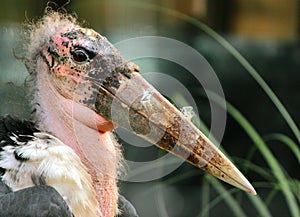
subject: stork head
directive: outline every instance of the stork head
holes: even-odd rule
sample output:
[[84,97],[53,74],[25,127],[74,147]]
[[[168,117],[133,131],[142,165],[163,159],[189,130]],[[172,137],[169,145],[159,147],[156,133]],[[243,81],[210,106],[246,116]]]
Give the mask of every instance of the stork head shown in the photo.
[[74,115],[79,121],[101,132],[110,131],[117,127],[122,127],[153,143],[160,148],[172,153],[226,182],[251,193],[255,195],[255,190],[247,180],[239,171],[208,139],[204,134],[194,126],[191,122],[140,75],[138,66],[123,59],[121,55],[107,39],[91,29],[79,27],[73,17],[53,13],[38,23],[39,27],[30,36],[30,43],[28,47],[28,58],[31,62],[28,69],[33,73],[38,73],[36,63],[37,57],[41,58],[48,68],[48,78],[50,85],[61,97],[68,99],[81,106],[84,111],[95,113],[94,124],[81,113]]

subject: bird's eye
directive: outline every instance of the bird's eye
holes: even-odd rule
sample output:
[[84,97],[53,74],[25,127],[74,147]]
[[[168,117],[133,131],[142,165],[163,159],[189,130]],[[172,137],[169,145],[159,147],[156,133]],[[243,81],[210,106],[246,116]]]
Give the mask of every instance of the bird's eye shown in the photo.
[[82,63],[88,61],[89,59],[88,54],[84,51],[86,50],[81,49],[77,49],[73,51],[71,51],[71,54],[74,61],[78,63]]

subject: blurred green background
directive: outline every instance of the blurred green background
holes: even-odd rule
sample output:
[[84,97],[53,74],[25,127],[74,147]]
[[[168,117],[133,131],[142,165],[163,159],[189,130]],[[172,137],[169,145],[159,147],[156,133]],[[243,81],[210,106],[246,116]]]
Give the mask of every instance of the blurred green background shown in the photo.
[[[140,183],[120,182],[121,192],[133,203],[141,217],[156,216],[184,217],[205,216],[287,216],[299,217],[300,186],[299,149],[299,132],[298,128],[300,117],[300,43],[300,3],[296,0],[163,0],[85,0],[72,0],[64,7],[71,13],[75,12],[79,19],[105,36],[113,43],[134,37],[145,36],[163,36],[178,40],[194,48],[207,59],[217,75],[223,88],[228,105],[228,114],[224,138],[221,142],[222,147],[256,188],[258,196],[254,197],[235,189],[208,176],[196,168],[186,163],[170,174],[158,180]],[[26,69],[21,61],[14,57],[13,50],[17,55],[22,43],[22,23],[42,16],[47,0],[2,0],[0,10],[0,114],[14,114],[28,118],[31,113],[24,83],[27,75]],[[177,65],[167,61],[146,58],[135,60],[143,73],[154,70],[170,75],[180,81],[190,92],[196,102],[200,118],[209,128],[211,119],[210,108],[202,87],[192,75]],[[165,153],[153,147],[143,148],[130,145],[123,142],[125,158],[134,161],[144,161],[156,159]],[[189,105],[177,91],[167,95],[177,105]],[[65,4],[64,0],[49,4],[58,7]],[[226,42],[240,52],[244,60]],[[206,28],[206,24],[219,35]],[[157,85],[168,85],[166,82]]]

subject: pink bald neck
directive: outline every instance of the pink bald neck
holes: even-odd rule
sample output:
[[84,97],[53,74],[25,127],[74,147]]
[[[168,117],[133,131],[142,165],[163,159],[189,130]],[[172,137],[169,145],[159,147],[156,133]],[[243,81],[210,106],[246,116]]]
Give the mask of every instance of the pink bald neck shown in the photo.
[[117,149],[117,144],[110,132],[114,126],[108,121],[87,108],[61,96],[51,84],[52,77],[48,74],[46,65],[42,61],[38,61],[37,71],[36,86],[37,91],[34,93],[35,101],[39,106],[37,108],[37,118],[41,129],[51,133],[73,149],[78,155],[87,168],[92,178],[97,199],[103,217],[113,217],[117,212],[117,199],[118,191],[116,181],[118,158],[119,151]]

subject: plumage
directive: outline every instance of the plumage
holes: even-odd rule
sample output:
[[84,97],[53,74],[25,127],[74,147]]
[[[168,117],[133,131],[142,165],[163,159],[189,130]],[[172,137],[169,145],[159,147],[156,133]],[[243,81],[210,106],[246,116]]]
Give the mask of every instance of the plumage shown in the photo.
[[[1,177],[2,181],[5,183],[14,191],[38,185],[48,185],[54,187],[67,203],[71,211],[74,215],[79,217],[90,216],[100,216],[99,206],[96,197],[96,193],[92,186],[92,180],[85,167],[80,160],[80,159],[72,149],[53,136],[47,133],[38,131],[31,122],[25,121],[21,121],[15,118],[9,116],[0,120],[0,124],[11,130],[5,135],[3,131],[1,133],[3,138],[0,142],[1,146],[0,157],[0,165],[5,172]],[[13,128],[9,126],[18,126],[18,128]],[[31,132],[29,134],[23,134]]]
[[3,182],[0,182],[0,216],[7,217],[50,217],[73,217],[67,204],[63,198],[59,194],[55,189],[49,186],[36,186],[28,188],[23,189],[15,192],[11,191]]

